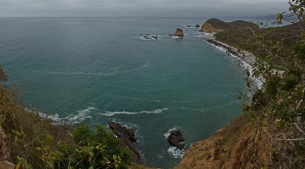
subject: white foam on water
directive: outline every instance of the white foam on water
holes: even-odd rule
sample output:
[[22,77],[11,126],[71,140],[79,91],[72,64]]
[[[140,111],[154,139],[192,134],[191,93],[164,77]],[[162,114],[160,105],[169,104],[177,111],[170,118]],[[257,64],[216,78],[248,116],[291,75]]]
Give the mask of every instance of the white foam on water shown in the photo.
[[51,119],[53,122],[53,124],[59,124],[65,122],[67,122],[73,125],[81,122],[86,120],[87,119],[91,119],[92,117],[93,116],[89,115],[93,110],[97,110],[97,108],[91,107],[87,107],[86,109],[80,110],[77,111],[77,114],[72,114],[65,117],[60,117],[58,114],[48,115],[41,112],[38,112],[38,115],[43,118],[47,119]]
[[180,39],[182,37],[178,36],[170,36],[174,39]]
[[106,113],[99,113],[99,115],[103,116],[112,117],[110,116],[121,115],[131,115],[146,114],[159,114],[169,110],[168,108],[164,108],[162,109],[158,109],[150,111],[143,111],[135,112],[121,111],[109,112],[111,111],[106,111]]
[[[231,53],[229,53],[229,56],[233,57],[233,58],[238,60],[239,62],[240,60],[241,65],[250,72],[250,78],[255,86],[259,89],[261,89],[263,84],[263,82],[259,79],[254,77],[253,74],[253,67],[241,58]],[[212,44],[214,47],[221,51],[225,53],[227,53],[227,49],[226,49],[223,47],[222,47]]]
[[176,147],[172,146],[173,147],[169,147],[167,151],[171,157],[175,158],[176,159],[182,159],[184,155],[185,151],[183,150],[185,149],[181,150]]
[[263,82],[259,79],[254,77],[253,74],[253,67],[245,61],[237,56],[230,53],[229,55],[237,59],[242,63],[241,65],[250,72],[250,76],[249,76],[250,78],[258,89],[261,89],[263,84]]
[[173,131],[177,130],[181,130],[181,127],[174,126],[176,127],[171,128],[164,134],[163,135],[165,138],[165,140],[170,136],[170,132]]
[[[182,159],[183,155],[184,155],[185,151],[184,149],[180,150],[180,149],[174,146],[170,146],[172,147],[169,147],[167,151],[169,155],[173,158],[178,159]],[[163,135],[166,140],[169,136],[171,131],[180,130],[181,130],[181,127],[180,127],[174,126],[176,127],[171,128]]]
[[146,35],[143,34],[142,36],[136,38],[138,38],[142,40],[147,41],[154,40],[152,41],[156,40],[160,40],[160,38],[164,37],[162,35],[158,35],[146,34],[148,35],[144,34]]
[[89,72],[47,72],[42,74],[58,75],[87,75],[102,76],[113,76],[117,74],[120,74],[118,73],[105,73],[93,72],[95,73]]

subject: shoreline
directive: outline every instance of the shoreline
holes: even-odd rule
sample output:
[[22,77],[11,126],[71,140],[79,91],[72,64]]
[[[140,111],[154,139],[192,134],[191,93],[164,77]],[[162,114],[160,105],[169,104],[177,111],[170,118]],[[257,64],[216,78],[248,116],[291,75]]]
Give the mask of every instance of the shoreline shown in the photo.
[[240,50],[227,44],[217,40],[216,39],[213,33],[209,33],[206,37],[205,41],[210,44],[216,47],[224,49],[226,53],[228,55],[239,59],[244,67],[249,70],[250,74],[250,76],[249,76],[257,88],[260,89],[262,88],[262,85],[264,81],[264,78],[262,77],[257,77],[259,78],[253,77],[253,71],[252,73],[253,67],[253,66],[256,62],[256,56],[252,53],[244,50]]
[[214,35],[215,34],[209,34],[211,35],[207,35],[205,41],[218,47],[221,47],[227,50],[227,53],[231,53],[232,55],[236,56],[248,64],[252,66],[255,64],[256,60],[256,56],[252,53],[244,50],[240,50],[227,44],[217,40],[216,39]]

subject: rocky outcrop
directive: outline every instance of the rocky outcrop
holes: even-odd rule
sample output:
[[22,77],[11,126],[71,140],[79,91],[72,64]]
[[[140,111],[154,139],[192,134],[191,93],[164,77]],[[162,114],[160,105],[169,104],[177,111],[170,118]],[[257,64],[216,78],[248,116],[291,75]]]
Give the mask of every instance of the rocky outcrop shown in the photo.
[[174,34],[176,36],[183,37],[184,35],[184,33],[182,29],[178,28],[177,28]]
[[180,149],[181,151],[185,146],[185,140],[182,136],[182,135],[181,131],[177,130],[173,130],[175,131],[171,131],[169,137],[167,139],[168,142],[172,145]]
[[222,31],[224,30],[214,28],[213,25],[207,22],[205,22],[201,27],[199,31],[201,32],[212,33],[217,33]]
[[211,168],[231,169],[240,168],[252,169],[253,168],[263,168],[270,165],[270,161],[272,146],[270,136],[270,131],[268,131],[268,127],[262,127],[260,128],[256,127],[249,122],[248,116],[242,116],[218,131],[208,139],[195,143],[185,153],[182,160],[174,169],[181,169],[190,168],[194,169]]
[[137,149],[135,145],[136,139],[135,134],[133,130],[133,129],[128,128],[118,123],[111,121],[107,123],[110,127],[119,138],[123,140],[123,141],[132,151],[133,152],[132,157],[133,162],[140,164],[141,162],[140,154]]

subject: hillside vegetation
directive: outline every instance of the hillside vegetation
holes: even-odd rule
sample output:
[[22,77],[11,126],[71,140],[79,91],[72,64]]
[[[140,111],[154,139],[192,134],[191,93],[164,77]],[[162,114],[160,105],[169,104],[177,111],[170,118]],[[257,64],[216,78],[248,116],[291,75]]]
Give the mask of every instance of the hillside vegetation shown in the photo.
[[[229,44],[230,46],[253,52],[257,57],[262,57],[268,55],[267,51],[263,48],[262,48],[261,44],[257,43],[259,39],[259,41],[263,41],[268,47],[273,48],[272,52],[280,53],[283,55],[289,55],[293,52],[296,42],[301,41],[301,36],[302,30],[300,29],[301,23],[297,23],[279,27],[260,28],[259,25],[249,22],[240,20],[231,22],[225,22],[215,18],[212,18],[205,22],[205,24],[211,24],[214,28],[220,30],[224,30],[215,34],[216,39],[222,42]],[[254,31],[256,35],[253,34],[252,30]],[[279,51],[273,51],[277,49]]]
[[85,125],[75,128],[68,124],[61,124],[53,125],[50,120],[40,118],[37,111],[27,109],[19,103],[17,90],[7,87],[6,83],[8,77],[0,66],[0,161],[7,160],[16,164],[16,168],[31,169],[57,169],[88,168],[92,169],[99,168],[128,168],[131,164],[131,150],[127,148],[120,139],[116,138],[113,132],[101,125],[97,125],[95,129],[91,129]]
[[[227,23],[214,18],[209,20],[201,27],[212,28],[214,31],[216,40],[227,44],[233,47],[251,52],[256,55],[256,62],[253,66],[253,73],[255,77],[263,77],[265,81],[261,89],[256,91],[251,102],[243,106],[244,112],[241,116],[226,126],[208,139],[197,143],[187,151],[182,161],[176,168],[305,168],[305,105],[304,101],[305,97],[305,42],[304,37],[305,27],[304,16],[305,2],[295,0],[290,2],[290,12],[299,18],[299,22],[290,25],[279,27],[261,28],[257,25],[242,21],[238,21]],[[284,18],[283,13],[279,15],[279,21]],[[250,72],[246,71],[246,75],[250,77]],[[256,90],[249,87],[249,90]],[[252,81],[249,77],[247,80]]]

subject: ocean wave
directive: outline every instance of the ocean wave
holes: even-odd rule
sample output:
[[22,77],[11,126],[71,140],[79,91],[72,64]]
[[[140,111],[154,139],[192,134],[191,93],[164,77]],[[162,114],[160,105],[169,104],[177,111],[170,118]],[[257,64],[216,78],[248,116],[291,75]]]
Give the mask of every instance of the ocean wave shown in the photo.
[[174,39],[181,39],[181,37],[179,36],[174,36],[176,35],[172,36],[170,36]]
[[[231,53],[229,53],[229,56],[234,57],[232,58],[236,59],[241,63],[242,67],[243,67],[249,71],[250,73],[250,79],[251,79],[253,84],[259,89],[261,89],[263,84],[262,80],[260,80],[260,79],[253,76],[253,67],[251,65],[241,58]],[[225,53],[227,53],[227,49],[226,49],[223,47],[222,47],[212,44],[214,47],[221,51]]]
[[184,155],[185,151],[183,150],[185,149],[181,150],[176,147],[172,146],[173,147],[169,147],[167,151],[172,158],[178,159],[182,159]]
[[206,111],[202,108],[203,109],[197,109],[191,108],[183,107],[180,109],[184,110],[188,110],[198,112],[204,112]]
[[[185,152],[184,149],[181,150],[176,147],[172,146],[170,146],[167,151],[169,155],[173,158],[178,159],[182,159],[183,156]],[[171,128],[163,135],[166,140],[169,136],[171,131],[180,130],[181,130],[181,127],[176,126],[172,128]]]
[[165,139],[166,140],[169,136],[171,131],[180,130],[181,130],[181,127],[176,126],[172,128],[171,128],[164,134],[163,135]]
[[249,71],[250,75],[251,76],[249,76],[252,81],[253,84],[259,89],[261,89],[263,84],[263,83],[260,79],[253,76],[253,67],[248,63],[239,57],[231,53],[229,53],[230,56],[240,61],[241,65],[246,69]]
[[87,107],[86,109],[80,110],[77,111],[77,114],[72,114],[65,117],[61,117],[57,114],[50,115],[44,114],[46,113],[38,112],[38,114],[39,116],[45,119],[49,119],[53,121],[51,122],[54,124],[60,124],[66,122],[67,122],[73,125],[81,122],[86,120],[87,119],[91,119],[92,117],[93,116],[89,115],[93,110],[97,110],[97,108],[91,107]]
[[46,73],[42,73],[44,74],[59,75],[88,75],[103,76],[113,76],[119,73],[98,73],[82,72],[48,72]]
[[121,111],[117,111],[113,112],[107,111],[104,113],[98,113],[99,115],[104,116],[110,117],[111,116],[120,115],[124,114],[122,115],[131,115],[146,114],[159,114],[165,111],[168,111],[168,108],[164,108],[162,109],[158,109],[150,111],[143,111],[135,112]]

